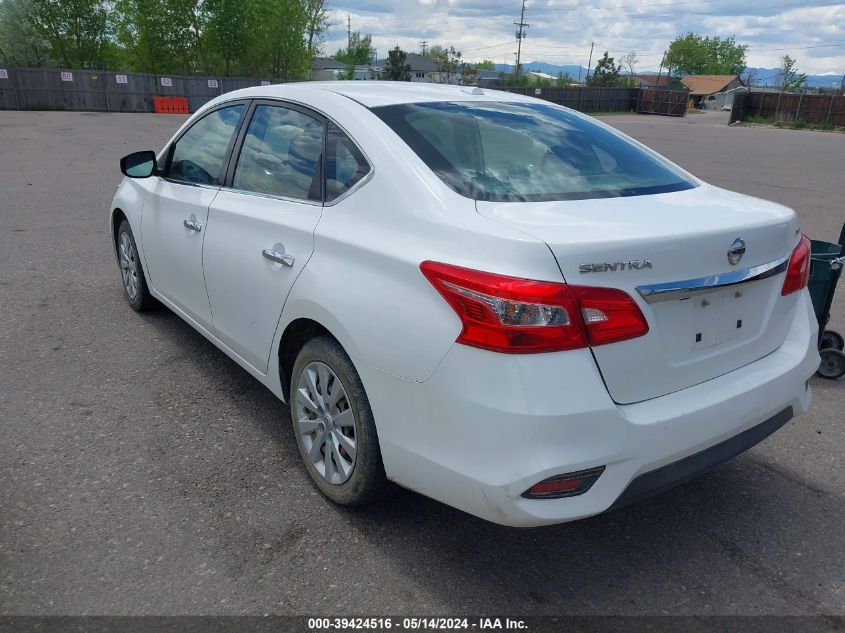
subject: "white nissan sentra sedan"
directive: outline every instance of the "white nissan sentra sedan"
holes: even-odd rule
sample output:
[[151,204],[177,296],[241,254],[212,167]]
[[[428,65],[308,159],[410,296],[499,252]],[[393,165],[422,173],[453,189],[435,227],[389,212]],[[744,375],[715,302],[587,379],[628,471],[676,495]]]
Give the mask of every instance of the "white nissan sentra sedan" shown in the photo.
[[811,398],[808,380],[818,367],[817,327],[808,294],[809,246],[790,208],[709,186],[637,142],[591,118],[534,98],[467,87],[371,82],[336,82],[257,87],[221,95],[192,116],[159,153],[138,152],[121,159],[124,178],[112,203],[110,225],[127,298],[136,311],[164,303],[289,405],[295,439],[308,474],[322,493],[338,504],[359,505],[380,498],[396,483],[490,521],[513,526],[535,526],[581,518],[624,505],[678,484],[747,449],[808,409]]

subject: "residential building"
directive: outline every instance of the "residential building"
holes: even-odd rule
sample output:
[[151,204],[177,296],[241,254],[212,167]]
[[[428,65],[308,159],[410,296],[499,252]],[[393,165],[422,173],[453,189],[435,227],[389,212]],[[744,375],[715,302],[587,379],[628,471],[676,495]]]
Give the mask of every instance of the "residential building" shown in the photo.
[[[735,75],[687,75],[681,79],[681,83],[688,89],[691,104],[700,109],[718,109],[725,105],[725,101],[718,98],[717,94],[726,92],[744,85],[741,79]],[[721,105],[715,105],[721,101]]]
[[334,80],[338,78],[338,74],[346,69],[346,65],[338,60],[332,58],[314,57],[312,61],[310,79],[314,81],[319,81]]
[[670,78],[668,72],[664,74],[654,75],[650,74],[636,75],[633,76],[633,80],[636,82],[638,87],[644,88],[659,87],[664,88],[668,86],[670,82]]

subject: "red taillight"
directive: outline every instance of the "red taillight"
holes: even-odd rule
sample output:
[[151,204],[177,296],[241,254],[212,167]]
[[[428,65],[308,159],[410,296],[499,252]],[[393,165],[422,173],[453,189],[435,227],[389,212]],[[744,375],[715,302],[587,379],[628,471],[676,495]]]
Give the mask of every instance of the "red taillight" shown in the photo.
[[644,335],[650,330],[643,314],[633,299],[623,291],[611,288],[579,286],[568,286],[578,300],[589,337],[590,346],[596,346],[626,340]]
[[506,353],[535,353],[567,350],[605,344],[642,336],[648,332],[648,326],[639,308],[630,296],[619,290],[522,279],[468,269],[426,260],[420,267],[423,274],[435,287],[460,317],[464,328],[456,342],[488,350]]
[[793,251],[790,258],[781,293],[784,296],[800,290],[806,287],[809,281],[811,252],[811,242],[806,236],[802,234],[800,241]]

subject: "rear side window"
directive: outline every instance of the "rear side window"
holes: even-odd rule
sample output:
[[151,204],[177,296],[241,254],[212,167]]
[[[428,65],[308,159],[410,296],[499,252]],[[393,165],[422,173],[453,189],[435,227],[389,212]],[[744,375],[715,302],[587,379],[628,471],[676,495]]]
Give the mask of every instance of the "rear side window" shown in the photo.
[[328,125],[327,147],[326,180],[326,201],[331,201],[341,196],[366,177],[370,170],[370,166],[358,148],[350,138],[334,124]]
[[390,106],[373,109],[447,185],[460,194],[477,200],[494,201],[548,201],[641,195],[684,190],[696,187],[695,183],[667,162],[599,125],[552,104],[481,102],[436,102]]
[[246,133],[234,175],[232,188],[296,199],[318,201],[322,199],[321,182],[321,162],[323,150],[323,122],[302,112],[281,106],[258,105]]
[[187,183],[210,185],[220,185],[222,181],[222,167],[235,129],[245,106],[240,104],[233,106],[219,109],[207,115],[198,121],[178,139],[174,147],[168,174],[168,178]]

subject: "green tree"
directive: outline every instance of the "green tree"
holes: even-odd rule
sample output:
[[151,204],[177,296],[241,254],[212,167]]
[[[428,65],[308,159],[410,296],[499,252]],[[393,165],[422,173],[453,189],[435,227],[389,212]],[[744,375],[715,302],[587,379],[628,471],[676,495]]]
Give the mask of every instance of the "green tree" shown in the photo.
[[388,58],[381,75],[383,79],[391,81],[411,81],[410,65],[407,62],[407,54],[397,46],[393,50],[389,51]]
[[807,80],[807,74],[797,72],[796,60],[792,59],[789,55],[785,55],[782,59],[782,61],[778,76],[779,83],[781,88],[784,92],[797,92],[803,87]]
[[375,50],[372,44],[372,36],[368,34],[362,36],[359,30],[352,33],[347,47],[339,49],[335,54],[334,58],[347,64],[356,65],[365,65],[371,63],[375,55]]
[[118,16],[117,39],[126,49],[129,69],[152,73],[191,73],[201,69],[206,70],[200,46],[200,37],[204,30],[204,15],[198,0],[116,0],[115,5]]
[[559,72],[557,76],[556,83],[558,87],[566,87],[575,83],[575,79],[567,72]]
[[326,0],[305,0],[305,6],[307,21],[307,40],[308,48],[312,56],[319,54],[321,49],[320,38],[327,29],[329,24],[329,18],[326,4]]
[[268,73],[274,77],[287,80],[305,79],[310,71],[312,54],[306,37],[309,21],[306,0],[257,0],[257,13],[260,17],[256,51],[253,55],[259,62],[254,64],[253,72]]
[[34,0],[30,6],[30,19],[35,32],[46,41],[50,56],[63,66],[77,68],[101,68],[109,66],[109,55],[112,49],[111,38],[111,23],[107,8],[101,0]]
[[602,58],[599,59],[592,75],[587,79],[587,85],[595,87],[608,87],[620,85],[620,68],[614,63],[614,58],[609,56],[608,51],[605,51]]
[[485,59],[475,65],[478,70],[491,70],[489,71],[495,70],[495,63],[489,59]]
[[40,35],[32,21],[33,0],[3,0],[0,4],[0,62],[7,66],[40,67],[45,65],[49,62],[47,41]]
[[521,63],[520,66],[511,73],[507,78],[506,85],[516,87],[527,87],[531,85],[533,81],[533,76],[530,75],[523,69]]
[[456,84],[461,82],[463,65],[462,60],[462,53],[456,50],[454,46],[444,47],[436,45],[431,48],[430,56],[437,66],[437,83]]
[[335,59],[346,64],[346,70],[338,74],[338,78],[342,80],[353,80],[356,66],[371,64],[377,52],[372,45],[372,36],[368,34],[362,36],[359,30],[351,34],[347,47],[339,49],[334,56]]
[[725,38],[702,36],[691,33],[681,36],[671,42],[665,57],[665,66],[677,76],[691,74],[695,75],[700,74],[741,75],[746,67],[746,56],[747,46],[736,44],[734,37]]
[[220,70],[224,76],[229,76],[234,68],[242,71],[240,65],[255,45],[254,36],[256,29],[255,8],[253,0],[205,0],[202,6],[204,30],[205,49],[209,59],[220,63],[214,63],[208,70]]

